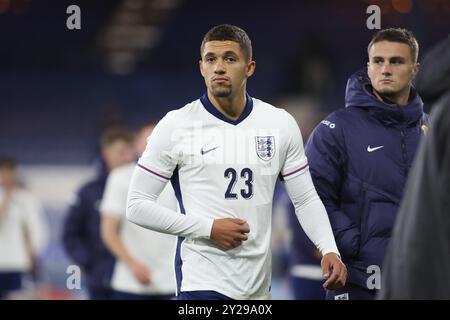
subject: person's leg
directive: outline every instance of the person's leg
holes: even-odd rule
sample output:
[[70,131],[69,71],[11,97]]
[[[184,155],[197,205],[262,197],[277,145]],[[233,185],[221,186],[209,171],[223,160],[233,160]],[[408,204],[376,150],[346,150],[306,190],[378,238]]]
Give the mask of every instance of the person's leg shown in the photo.
[[323,285],[323,281],[317,280],[308,279],[297,277],[291,276],[291,282],[293,291],[294,299],[297,300],[324,300],[326,292],[322,285]]
[[0,274],[0,299],[6,299],[8,295],[10,292],[20,290],[22,287],[22,281],[23,273],[19,272],[3,272],[1,273]]
[[376,296],[377,290],[370,290],[347,282],[347,285],[340,289],[332,291],[327,289],[326,296],[326,300],[374,300]]
[[136,294],[119,291],[114,291],[113,294],[113,300],[170,300],[174,298],[176,296],[166,294],[162,295],[156,294]]
[[215,291],[189,291],[185,292],[182,292],[177,296],[177,300],[232,300],[232,299],[226,296]]
[[103,288],[100,289],[96,288],[89,288],[88,291],[90,300],[109,300],[113,299],[113,291],[109,289]]

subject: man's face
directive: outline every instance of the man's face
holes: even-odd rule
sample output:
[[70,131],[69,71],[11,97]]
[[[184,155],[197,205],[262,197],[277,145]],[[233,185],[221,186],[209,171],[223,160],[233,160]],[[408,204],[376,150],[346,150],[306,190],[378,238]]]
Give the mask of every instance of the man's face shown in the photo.
[[113,170],[115,168],[128,163],[133,160],[133,151],[132,147],[130,143],[123,140],[117,140],[102,148],[102,154],[105,162],[109,170]]
[[232,41],[210,41],[205,43],[202,54],[202,58],[200,61],[200,70],[209,92],[216,97],[229,97],[234,93],[238,92],[240,88],[244,87],[247,79],[253,74],[255,67],[255,61],[248,61],[241,49],[239,43]]
[[381,41],[373,44],[369,51],[368,74],[374,89],[379,93],[387,97],[397,97],[403,94],[408,94],[412,79],[416,76],[419,66],[414,60],[409,46],[403,43],[387,41]]
[[15,168],[8,167],[4,167],[0,168],[0,186],[6,189],[9,189],[14,188],[15,184],[16,186],[17,176],[17,172]]

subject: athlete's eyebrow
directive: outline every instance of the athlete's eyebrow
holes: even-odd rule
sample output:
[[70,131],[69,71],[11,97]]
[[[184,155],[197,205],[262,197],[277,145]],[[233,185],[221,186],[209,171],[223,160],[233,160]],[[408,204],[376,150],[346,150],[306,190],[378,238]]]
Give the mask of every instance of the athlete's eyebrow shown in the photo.
[[211,52],[207,52],[204,56],[205,58],[212,57],[216,56],[215,53]]
[[372,60],[386,60],[384,59],[392,61],[393,60],[405,61],[406,59],[405,57],[401,56],[384,57],[382,56],[376,56],[372,57]]
[[230,50],[226,51],[222,54],[225,56],[230,55],[238,56],[239,55],[235,52]]
[[[238,57],[238,53],[235,53],[237,52],[230,50],[228,50],[220,54],[223,56],[228,56],[232,55],[233,56]],[[213,52],[209,52],[205,53],[204,57],[207,58],[211,57],[215,57],[217,54]]]
[[390,57],[389,60],[392,61],[400,61],[402,62],[406,60],[406,58],[401,56],[392,56],[394,57]]

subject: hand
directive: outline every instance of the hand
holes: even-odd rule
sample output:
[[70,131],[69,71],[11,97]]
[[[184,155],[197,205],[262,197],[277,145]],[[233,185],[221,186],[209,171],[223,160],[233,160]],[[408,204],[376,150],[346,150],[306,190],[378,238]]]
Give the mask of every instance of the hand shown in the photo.
[[[347,271],[346,267],[340,259],[337,254],[333,253],[327,253],[322,259],[321,264],[324,278],[328,280],[323,284],[323,288],[329,290],[335,290],[345,286],[347,278]],[[333,273],[330,276],[330,271]]]
[[134,260],[130,262],[129,261],[128,266],[131,270],[134,276],[139,282],[140,283],[144,285],[149,284],[151,281],[149,268],[145,265],[135,260]]
[[241,219],[231,218],[225,218],[223,219],[215,219],[213,223],[211,231],[210,240],[222,249],[227,250],[235,248],[242,244],[242,241],[248,240],[247,232],[248,234],[250,230],[246,221]]

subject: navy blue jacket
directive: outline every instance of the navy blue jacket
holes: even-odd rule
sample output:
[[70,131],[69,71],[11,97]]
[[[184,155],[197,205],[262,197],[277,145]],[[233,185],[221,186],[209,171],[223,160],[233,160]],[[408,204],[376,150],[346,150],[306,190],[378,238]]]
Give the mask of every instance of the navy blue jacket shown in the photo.
[[100,233],[100,219],[99,206],[104,191],[107,175],[106,171],[103,168],[96,178],[81,187],[77,194],[76,200],[70,207],[64,222],[63,231],[63,242],[65,250],[69,257],[83,270],[82,275],[85,279],[87,286],[90,290],[109,290],[115,260],[102,241]]
[[327,210],[339,251],[348,269],[348,282],[367,288],[368,266],[375,265],[381,268],[403,192],[405,184],[420,138],[423,134],[425,121],[422,101],[413,89],[407,106],[401,107],[379,101],[373,94],[366,68],[353,74],[347,83],[346,96],[346,107],[331,114],[316,127],[307,144],[305,150],[309,161],[310,171],[316,188]]

